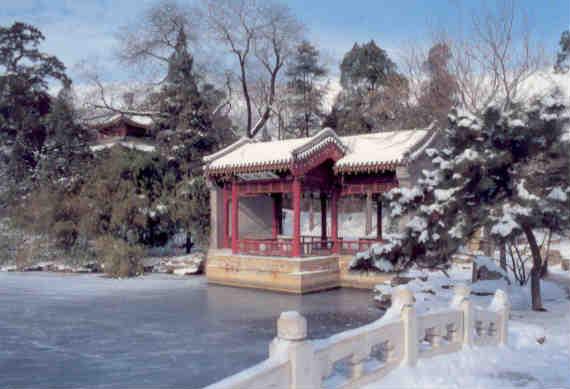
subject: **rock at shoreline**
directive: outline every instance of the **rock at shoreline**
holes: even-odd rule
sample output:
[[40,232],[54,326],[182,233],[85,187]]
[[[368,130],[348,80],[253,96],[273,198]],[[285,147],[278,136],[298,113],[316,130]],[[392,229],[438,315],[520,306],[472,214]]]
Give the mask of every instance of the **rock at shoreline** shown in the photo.
[[72,273],[96,273],[100,272],[100,268],[96,262],[92,262],[82,265],[70,265],[62,262],[52,261],[45,261],[21,267],[14,264],[5,265],[0,267],[0,271],[5,272],[14,272],[18,271],[25,272],[49,272]]
[[147,258],[143,260],[145,272],[165,273],[179,275],[194,275],[203,273],[206,256],[202,253],[193,253],[191,254],[175,257],[153,258]]

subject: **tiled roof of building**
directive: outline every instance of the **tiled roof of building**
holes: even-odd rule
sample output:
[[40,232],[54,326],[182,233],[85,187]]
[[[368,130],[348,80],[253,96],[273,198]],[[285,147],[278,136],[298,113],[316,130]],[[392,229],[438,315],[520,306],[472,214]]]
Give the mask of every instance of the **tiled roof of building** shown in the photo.
[[332,143],[342,150],[343,156],[335,162],[334,168],[338,173],[364,171],[377,171],[393,169],[397,166],[405,165],[409,160],[412,154],[425,146],[433,140],[435,132],[430,129],[422,129],[395,131],[340,137],[331,129],[324,129],[312,137],[264,142],[259,142],[248,139],[242,139],[210,156],[205,157],[207,174],[225,174],[235,172],[252,172],[266,170],[288,170],[294,162],[301,160],[315,154],[322,148]]

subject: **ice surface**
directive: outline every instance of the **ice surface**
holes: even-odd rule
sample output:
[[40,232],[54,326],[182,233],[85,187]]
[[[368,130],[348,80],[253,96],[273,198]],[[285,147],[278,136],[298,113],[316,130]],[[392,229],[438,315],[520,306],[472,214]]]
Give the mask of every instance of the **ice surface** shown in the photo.
[[343,289],[329,292],[299,296],[219,286],[207,285],[203,277],[185,278],[155,274],[139,278],[122,280],[103,278],[98,275],[67,275],[48,273],[0,273],[0,388],[186,388],[199,388],[258,363],[267,357],[269,343],[275,335],[277,318],[282,311],[296,310],[308,318],[309,337],[326,337],[346,329],[357,327],[377,319],[382,312],[373,307],[370,292]]

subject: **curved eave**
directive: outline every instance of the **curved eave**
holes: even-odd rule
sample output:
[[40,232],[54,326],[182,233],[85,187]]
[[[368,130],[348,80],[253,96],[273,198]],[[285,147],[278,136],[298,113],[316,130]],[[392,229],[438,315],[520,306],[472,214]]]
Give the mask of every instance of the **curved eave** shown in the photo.
[[101,123],[91,123],[90,124],[88,120],[86,123],[88,127],[97,130],[109,127],[118,125],[124,123],[133,127],[142,128],[148,130],[152,128],[154,124],[143,124],[124,116],[122,117],[117,117],[110,120],[99,122]]
[[281,172],[290,170],[290,162],[277,162],[275,163],[268,163],[256,165],[232,166],[213,168],[208,166],[205,170],[206,174],[210,176],[219,176],[235,174],[246,173],[253,173],[267,171],[272,171]]
[[352,165],[348,164],[347,165],[335,166],[334,169],[335,174],[352,174],[365,173],[369,174],[372,173],[376,173],[388,171],[394,171],[397,167],[406,166],[408,162],[404,161],[388,161],[390,162],[374,163],[356,164]]

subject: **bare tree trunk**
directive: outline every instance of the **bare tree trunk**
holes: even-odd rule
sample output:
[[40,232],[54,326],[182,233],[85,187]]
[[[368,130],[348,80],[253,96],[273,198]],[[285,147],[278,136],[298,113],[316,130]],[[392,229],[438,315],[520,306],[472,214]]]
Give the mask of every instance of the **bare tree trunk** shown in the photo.
[[191,237],[191,234],[188,230],[186,233],[186,242],[185,244],[186,254],[190,254],[193,245]]
[[542,304],[540,286],[540,271],[542,263],[540,250],[531,227],[523,223],[522,228],[526,236],[532,255],[533,261],[533,265],[530,272],[531,284],[532,308],[535,311],[545,311],[545,310]]
[[246,77],[245,61],[240,60],[240,70],[241,74],[240,79],[241,81],[242,91],[246,105],[247,121],[247,136],[252,137],[249,132],[252,126],[252,114],[251,99],[249,93]]
[[542,263],[540,275],[542,279],[543,278],[548,274],[548,262],[550,253],[550,249],[552,236],[552,231],[550,228],[547,237],[545,253],[545,256]]
[[483,230],[485,244],[484,245],[484,254],[489,257],[493,257],[494,255],[494,249],[495,249],[493,240],[491,238],[490,230],[487,226]]
[[506,248],[506,243],[502,242],[500,245],[500,265],[502,269],[507,270]]

